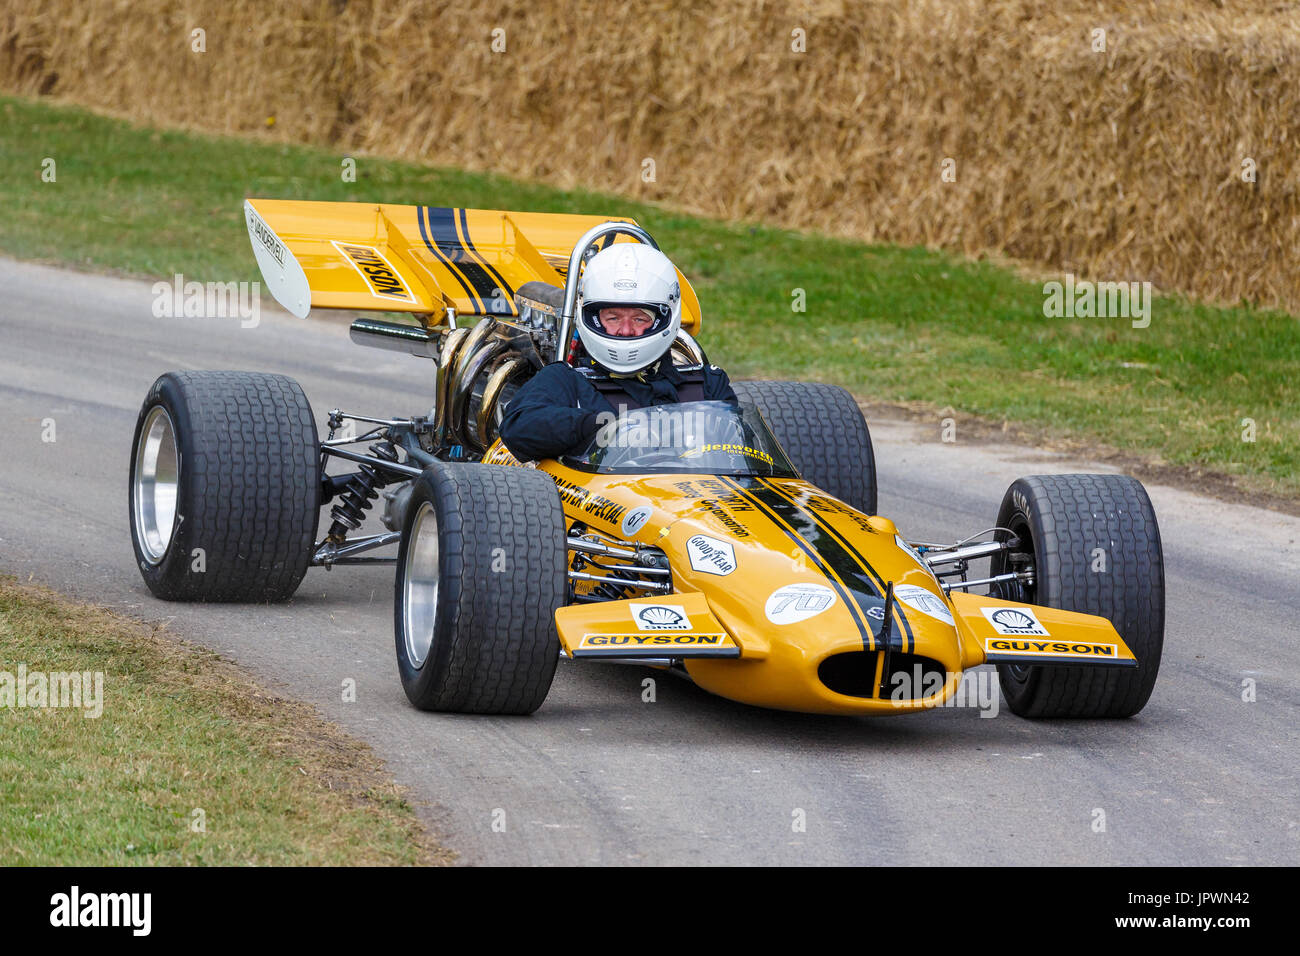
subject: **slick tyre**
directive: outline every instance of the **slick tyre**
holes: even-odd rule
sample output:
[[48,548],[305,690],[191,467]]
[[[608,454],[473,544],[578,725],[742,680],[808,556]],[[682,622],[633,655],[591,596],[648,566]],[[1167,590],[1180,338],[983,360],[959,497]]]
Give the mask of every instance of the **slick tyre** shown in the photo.
[[997,594],[1004,599],[1098,615],[1109,619],[1139,661],[1138,668],[998,665],[1000,683],[1009,708],[1020,716],[1035,718],[1118,718],[1136,715],[1150,698],[1160,664],[1164,636],[1165,596],[1161,540],[1155,515],[1145,488],[1133,478],[1113,475],[1052,475],[1020,478],[1010,486],[1001,504],[996,524],[1012,531],[1020,541],[1015,551],[996,554],[991,565],[993,575],[1013,570],[1033,570],[1033,585],[1000,585]]
[[320,505],[320,487],[317,434],[311,408],[299,384],[283,376],[249,372],[193,371],[166,373],[157,379],[145,398],[135,430],[129,475],[130,526],[137,564],[148,588],[158,598],[177,601],[268,602],[288,600],[299,586],[312,557]]
[[567,583],[565,522],[556,485],[546,474],[529,469],[488,465],[434,463],[415,481],[404,523],[395,583],[395,632],[398,669],[407,697],[419,709],[476,714],[529,714],[541,706],[549,690],[560,653],[553,615],[565,600]]
[[739,400],[751,402],[761,411],[784,450],[803,477],[813,485],[867,514],[875,514],[877,507],[876,471],[871,436],[865,419],[857,403],[848,391],[838,386],[798,382],[757,381],[732,383]]

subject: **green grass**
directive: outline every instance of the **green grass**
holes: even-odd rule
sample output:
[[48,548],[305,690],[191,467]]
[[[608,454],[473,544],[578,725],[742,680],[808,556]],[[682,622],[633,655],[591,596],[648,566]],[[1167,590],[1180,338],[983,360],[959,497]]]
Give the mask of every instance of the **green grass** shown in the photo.
[[[800,377],[842,384],[863,398],[879,402],[924,403],[939,418],[944,407],[994,421],[1010,420],[1047,439],[1068,438],[1111,447],[1155,463],[1231,476],[1244,489],[1300,498],[1300,324],[1287,314],[1248,307],[1220,308],[1169,296],[1156,299],[1149,329],[1132,329],[1129,319],[1045,319],[1042,286],[996,265],[920,249],[879,246],[688,216],[627,200],[376,158],[359,158],[357,183],[340,180],[340,155],[319,149],[139,128],[79,110],[0,98],[0,250],[14,256],[141,275],[230,280],[258,278],[240,213],[244,196],[403,203],[632,215],[647,226],[696,286],[705,314],[703,341],[712,358],[737,377]],[[57,183],[41,182],[41,160],[49,156],[57,162]],[[807,312],[791,311],[794,289],[806,293]],[[1253,419],[1256,441],[1243,441],[1243,419]]]
[[446,859],[446,853],[429,846],[409,807],[371,752],[321,720],[305,705],[272,697],[232,666],[203,651],[162,638],[143,625],[0,577],[0,670],[16,680],[21,663],[29,674],[54,671],[103,672],[102,714],[94,718],[72,708],[18,708],[0,699],[0,861],[8,865],[253,864],[406,864]]

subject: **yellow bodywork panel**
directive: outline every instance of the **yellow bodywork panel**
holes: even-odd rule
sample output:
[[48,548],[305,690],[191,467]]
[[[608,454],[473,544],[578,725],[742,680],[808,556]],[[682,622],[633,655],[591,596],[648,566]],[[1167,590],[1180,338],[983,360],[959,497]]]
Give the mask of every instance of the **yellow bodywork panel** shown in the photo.
[[[572,246],[592,227],[610,221],[636,223],[628,218],[407,205],[253,199],[245,201],[245,216],[254,250],[270,291],[290,312],[304,317],[311,307],[432,314],[438,323],[448,308],[460,315],[518,315],[514,294],[521,285],[536,280],[563,287]],[[679,269],[683,306],[682,327],[697,334],[701,322],[698,298]],[[628,235],[613,234],[612,242],[635,241]],[[597,241],[600,246],[612,240],[608,235]]]
[[1002,600],[987,596],[958,592],[951,595],[951,602],[957,613],[958,626],[970,637],[963,645],[971,656],[962,663],[966,668],[983,663],[1070,664],[1136,667],[1138,661],[1108,619],[1099,616]]
[[[608,544],[653,546],[663,551],[672,569],[673,593],[560,608],[555,617],[562,644],[578,658],[679,658],[697,686],[722,696],[758,706],[814,713],[901,713],[938,707],[958,692],[963,671],[987,663],[1137,666],[1132,653],[1106,618],[957,592],[948,595],[887,519],[862,514],[800,479],[677,474],[599,474],[547,459],[534,465],[555,480],[570,531],[579,524]],[[726,634],[739,650],[725,654],[679,653],[659,632],[637,627],[631,606],[665,606],[672,614],[658,616],[687,634]],[[891,665],[919,675],[906,686],[925,691],[897,697],[886,672],[879,642],[886,582],[893,585]],[[822,677],[832,658],[866,671],[855,693],[833,689]],[[483,459],[490,464],[521,466],[498,440]],[[673,615],[689,617],[689,632]],[[608,635],[624,635],[616,645]]]
[[712,613],[703,593],[678,593],[662,598],[620,600],[563,607],[556,612],[556,622],[560,640],[569,656],[575,659],[609,657],[632,658],[740,657],[742,649]]

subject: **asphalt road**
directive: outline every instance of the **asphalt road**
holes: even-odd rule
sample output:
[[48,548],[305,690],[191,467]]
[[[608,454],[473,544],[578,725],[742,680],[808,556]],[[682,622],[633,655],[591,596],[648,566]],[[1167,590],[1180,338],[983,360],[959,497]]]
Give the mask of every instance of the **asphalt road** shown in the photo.
[[[332,406],[376,416],[427,412],[432,379],[431,362],[352,345],[343,322],[298,319],[267,309],[254,329],[236,319],[154,318],[149,283],[71,273],[0,259],[0,395],[11,432],[0,465],[0,569],[147,619],[246,664],[270,684],[307,701],[373,746],[421,803],[419,811],[466,863],[589,864],[1296,864],[1300,857],[1300,520],[1152,486],[1167,563],[1168,626],[1161,674],[1148,707],[1131,721],[1029,722],[1001,708],[991,718],[972,706],[888,719],[826,718],[762,711],[709,696],[685,681],[661,676],[648,703],[641,683],[655,672],[633,667],[562,664],[546,705],[529,719],[446,716],[416,712],[403,696],[393,659],[391,568],[311,570],[293,602],[276,607],[176,605],[153,600],[134,566],[127,518],[127,465],[138,406],[155,376],[172,368],[246,369],[285,372],[301,381],[320,419]],[[939,440],[939,427],[873,421],[883,512],[910,537],[945,541],[989,526],[1007,483],[1020,474],[1101,469],[1025,448]],[[342,682],[356,680],[357,702],[342,702]],[[1242,700],[1246,680],[1255,681],[1255,702]]]

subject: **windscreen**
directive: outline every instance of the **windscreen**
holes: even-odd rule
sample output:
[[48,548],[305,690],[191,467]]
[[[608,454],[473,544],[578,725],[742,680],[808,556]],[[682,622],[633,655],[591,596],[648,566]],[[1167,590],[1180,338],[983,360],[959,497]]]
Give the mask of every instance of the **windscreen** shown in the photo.
[[572,467],[607,474],[685,473],[742,476],[799,477],[757,409],[752,404],[711,401],[673,404],[631,410],[604,426],[586,448],[561,460]]

